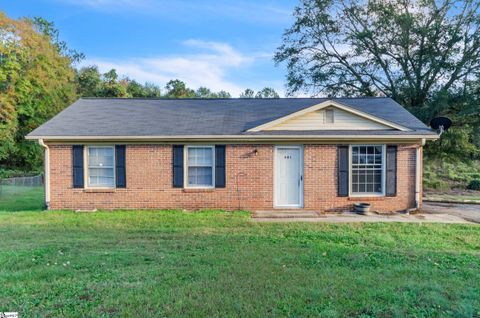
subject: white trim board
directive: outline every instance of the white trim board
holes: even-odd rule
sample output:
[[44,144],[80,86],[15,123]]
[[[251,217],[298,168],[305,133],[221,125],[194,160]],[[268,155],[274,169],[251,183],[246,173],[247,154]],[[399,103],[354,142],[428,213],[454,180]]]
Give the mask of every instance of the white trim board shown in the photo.
[[311,112],[320,110],[324,108],[332,106],[342,110],[377,123],[402,131],[411,131],[411,129],[366,113],[345,105],[332,100],[328,100],[319,104],[306,108],[288,115],[269,122],[250,129],[247,131],[252,132],[257,132],[271,129],[275,126],[284,123],[289,120],[306,114]]
[[333,140],[338,141],[345,140],[349,141],[353,139],[358,140],[409,140],[414,139],[421,140],[425,139],[430,140],[440,139],[438,135],[434,133],[428,135],[422,134],[417,134],[413,133],[408,135],[371,135],[359,133],[355,135],[282,135],[278,134],[272,135],[205,135],[146,136],[27,136],[26,140],[37,140],[42,139],[47,142],[54,141],[66,141],[103,142],[120,141],[124,142],[129,141],[149,142],[155,141],[159,142],[172,141],[206,141],[210,142],[215,141],[221,142],[226,141],[256,141],[267,140],[282,141],[289,140],[318,141]]

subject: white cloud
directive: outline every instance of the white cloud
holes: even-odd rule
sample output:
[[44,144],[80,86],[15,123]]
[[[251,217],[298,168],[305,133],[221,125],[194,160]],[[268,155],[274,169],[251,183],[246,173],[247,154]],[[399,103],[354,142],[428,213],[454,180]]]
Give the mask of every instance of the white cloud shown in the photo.
[[249,83],[245,86],[230,79],[232,73],[248,68],[261,59],[271,55],[260,52],[248,55],[241,53],[226,43],[193,39],[183,42],[183,45],[190,47],[198,53],[172,56],[142,57],[134,57],[123,60],[99,58],[86,59],[80,66],[97,65],[102,73],[114,68],[120,76],[127,76],[140,82],[151,82],[163,87],[170,79],[179,79],[186,82],[189,87],[196,88],[203,86],[207,87],[214,91],[226,90],[234,96],[238,96],[247,86],[257,90],[265,86],[272,86],[282,92],[284,91],[276,85],[261,85],[265,83]]

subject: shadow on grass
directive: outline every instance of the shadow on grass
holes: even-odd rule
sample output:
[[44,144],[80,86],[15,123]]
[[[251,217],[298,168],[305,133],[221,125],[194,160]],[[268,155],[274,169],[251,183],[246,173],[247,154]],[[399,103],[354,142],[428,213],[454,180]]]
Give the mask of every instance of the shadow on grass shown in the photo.
[[44,187],[11,186],[1,185],[0,188],[0,211],[6,211],[10,212],[21,211],[39,211],[43,210],[44,206]]

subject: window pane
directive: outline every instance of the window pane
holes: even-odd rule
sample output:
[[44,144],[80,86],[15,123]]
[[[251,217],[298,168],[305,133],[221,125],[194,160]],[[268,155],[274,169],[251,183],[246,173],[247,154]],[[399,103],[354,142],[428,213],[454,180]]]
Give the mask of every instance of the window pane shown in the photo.
[[188,165],[191,166],[212,166],[213,162],[213,152],[212,148],[188,148]]
[[356,171],[352,171],[352,183],[354,184],[358,183],[358,172]]
[[89,184],[90,186],[99,187],[113,187],[114,185],[114,173],[113,168],[89,168]]
[[114,163],[114,152],[112,147],[89,147],[89,156],[88,154],[89,162],[89,166],[92,167],[113,167]]
[[368,171],[367,176],[367,182],[369,183],[373,183],[373,178],[374,180],[373,175],[373,171]]
[[211,186],[213,185],[212,174],[212,168],[210,167],[189,167],[188,170],[188,183],[189,185],[200,186]]

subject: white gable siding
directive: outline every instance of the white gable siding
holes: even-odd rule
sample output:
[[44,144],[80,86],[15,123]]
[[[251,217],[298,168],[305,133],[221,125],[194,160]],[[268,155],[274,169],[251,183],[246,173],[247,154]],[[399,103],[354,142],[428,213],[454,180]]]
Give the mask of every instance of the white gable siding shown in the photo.
[[[337,108],[333,107],[322,109],[317,111],[313,111],[288,120],[284,122],[269,128],[265,130],[370,130],[391,129],[391,127],[384,125]],[[334,123],[325,123],[325,109],[334,109]]]

